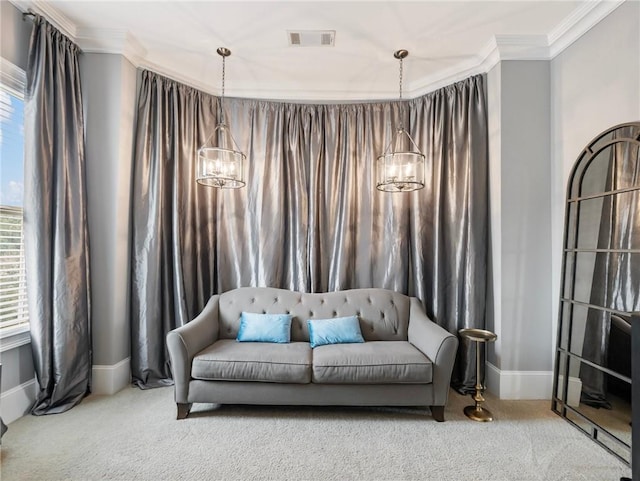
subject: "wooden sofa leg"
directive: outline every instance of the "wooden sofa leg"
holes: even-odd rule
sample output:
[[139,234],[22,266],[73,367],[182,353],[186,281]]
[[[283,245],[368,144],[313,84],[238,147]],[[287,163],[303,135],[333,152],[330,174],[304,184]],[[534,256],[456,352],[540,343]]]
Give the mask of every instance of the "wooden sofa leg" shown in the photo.
[[445,421],[444,414],[444,406],[430,406],[431,414],[432,412],[432,417],[438,422],[443,422]]
[[177,420],[183,419],[187,418],[188,415],[192,406],[192,403],[177,403]]

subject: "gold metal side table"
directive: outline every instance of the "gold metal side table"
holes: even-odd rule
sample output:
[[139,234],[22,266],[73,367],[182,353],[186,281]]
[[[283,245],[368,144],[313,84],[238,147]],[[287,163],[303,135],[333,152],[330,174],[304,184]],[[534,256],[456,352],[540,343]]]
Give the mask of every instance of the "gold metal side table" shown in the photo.
[[484,378],[484,365],[481,366],[481,356],[480,343],[485,343],[492,342],[497,339],[497,335],[490,331],[479,329],[461,329],[459,332],[460,336],[476,343],[476,362],[477,366],[476,373],[476,377],[475,394],[471,397],[475,400],[475,405],[465,407],[464,412],[467,417],[475,421],[484,422],[492,421],[493,417],[490,411],[482,407],[482,404],[485,400],[483,396],[484,387],[480,380]]

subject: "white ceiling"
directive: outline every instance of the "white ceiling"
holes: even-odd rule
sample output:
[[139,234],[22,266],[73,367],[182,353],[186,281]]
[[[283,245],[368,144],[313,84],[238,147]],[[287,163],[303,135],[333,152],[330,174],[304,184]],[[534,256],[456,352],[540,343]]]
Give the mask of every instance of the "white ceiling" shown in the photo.
[[[404,97],[414,97],[479,72],[485,72],[500,59],[550,59],[619,5],[621,0],[592,1],[350,1],[125,1],[11,0],[19,9],[40,12],[78,43],[84,52],[122,53],[138,67],[145,67],[211,93],[220,94],[221,59],[216,53],[216,47],[227,46],[233,53],[227,60],[226,95],[231,96],[317,101],[394,98],[398,96],[398,61],[392,56],[395,49],[407,49],[410,53],[404,64]],[[287,30],[335,30],[335,47],[289,47]]]

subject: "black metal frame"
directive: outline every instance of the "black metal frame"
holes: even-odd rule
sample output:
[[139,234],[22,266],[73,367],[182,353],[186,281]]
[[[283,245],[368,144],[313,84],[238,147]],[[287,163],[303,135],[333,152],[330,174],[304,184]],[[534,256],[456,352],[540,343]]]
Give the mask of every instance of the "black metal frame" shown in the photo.
[[[640,406],[640,312],[635,312],[632,317],[632,404],[636,406]],[[632,479],[636,480],[640,480],[640,409],[632,409],[632,446],[637,446],[632,452]]]
[[[629,312],[622,312],[574,299],[575,292],[577,259],[580,252],[596,253],[607,252],[640,254],[640,249],[592,249],[578,248],[581,203],[587,200],[622,194],[640,190],[640,185],[636,186],[593,194],[583,195],[583,183],[585,175],[593,161],[601,151],[615,144],[628,142],[640,146],[640,121],[617,125],[603,132],[590,142],[580,155],[573,168],[568,181],[565,215],[563,254],[557,334],[557,341],[552,399],[552,410],[565,419],[627,465],[631,463],[631,446],[614,435],[579,411],[568,405],[568,389],[571,360],[575,359],[579,362],[587,364],[607,374],[632,384],[633,399],[637,405],[640,395],[639,390],[640,340],[638,318],[634,318],[635,342],[633,349],[633,360],[635,368],[632,373],[635,383],[628,377],[585,359],[571,351],[574,310],[576,305],[620,315],[629,316]],[[637,408],[633,414],[632,443],[640,447],[638,412]],[[627,459],[602,442],[600,435],[604,435],[630,454]],[[634,479],[640,481],[638,454],[633,453]],[[635,129],[632,137],[617,137],[612,133],[627,131],[630,127]],[[573,415],[589,426],[588,431],[566,415]],[[563,346],[563,329],[567,329],[566,348]],[[563,375],[563,386],[559,385],[559,376]],[[561,373],[561,360],[564,356],[565,362]],[[575,210],[575,215],[572,219],[572,205]],[[612,136],[609,140],[603,140],[608,136]],[[562,392],[558,397],[559,386]],[[569,309],[565,317],[565,308]]]

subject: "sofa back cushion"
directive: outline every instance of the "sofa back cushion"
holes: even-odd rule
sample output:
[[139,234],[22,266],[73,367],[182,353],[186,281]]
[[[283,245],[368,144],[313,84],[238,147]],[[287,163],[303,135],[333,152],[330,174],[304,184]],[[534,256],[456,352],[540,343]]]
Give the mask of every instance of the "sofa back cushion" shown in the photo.
[[289,314],[293,315],[291,327],[291,341],[309,341],[307,319],[322,319],[357,315],[359,320],[361,331],[365,341],[390,341],[407,340],[410,298],[402,294],[390,290],[374,288],[348,290],[325,293],[303,293],[280,289],[262,287],[254,288],[248,287],[231,290],[220,295],[219,306],[219,339],[234,339],[237,335],[242,312],[281,314]]

